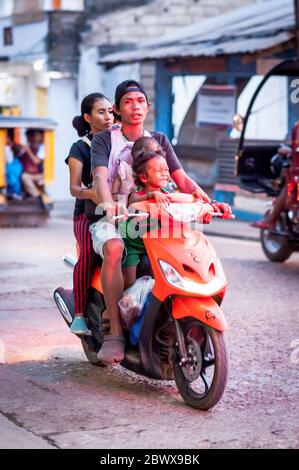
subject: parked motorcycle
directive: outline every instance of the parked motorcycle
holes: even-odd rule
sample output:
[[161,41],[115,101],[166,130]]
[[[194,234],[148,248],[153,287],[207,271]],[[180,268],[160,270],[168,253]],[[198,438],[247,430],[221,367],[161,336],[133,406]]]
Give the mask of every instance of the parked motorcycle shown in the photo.
[[[147,254],[138,266],[137,277],[151,275],[155,282],[142,323],[137,345],[131,345],[129,331],[125,330],[126,343],[125,358],[120,365],[130,370],[153,379],[164,380],[174,380],[182,397],[187,404],[198,409],[207,410],[215,406],[222,396],[226,385],[228,373],[228,354],[223,332],[227,329],[227,323],[220,307],[226,291],[227,283],[223,269],[215,251],[209,241],[199,229],[198,224],[186,222],[186,208],[196,212],[197,203],[191,195],[179,194],[171,194],[171,208],[184,204],[181,221],[176,210],[170,212],[165,209],[153,213],[153,204],[149,201],[133,204],[135,211],[151,213],[151,217],[159,217],[160,226],[143,238]],[[97,266],[94,273],[86,320],[90,331],[88,335],[80,337],[85,354],[90,363],[96,366],[103,366],[97,355],[103,342],[103,335],[101,331],[101,316],[105,306],[100,275],[101,267]],[[58,308],[69,327],[74,317],[73,291],[60,287],[54,291],[54,298]],[[65,258],[66,264],[73,266],[76,261]]]
[[272,177],[268,182],[267,194],[273,197],[272,203],[268,204],[268,208],[264,216],[265,221],[272,214],[277,214],[275,225],[270,228],[261,228],[260,234],[261,244],[264,252],[268,259],[275,262],[282,262],[289,258],[292,252],[299,248],[299,218],[297,192],[298,190],[296,182],[293,181],[292,160],[292,149],[282,143],[278,149],[276,154],[270,159],[270,169]]
[[[268,259],[275,262],[282,262],[288,259],[292,253],[299,250],[299,122],[292,121],[297,114],[297,100],[289,100],[288,118],[286,123],[289,147],[284,144],[279,145],[279,141],[266,138],[253,139],[249,137],[249,131],[258,113],[262,111],[264,107],[261,102],[265,85],[270,86],[272,78],[283,77],[290,83],[299,75],[299,58],[292,58],[280,62],[267,72],[254,92],[246,112],[235,158],[235,174],[238,178],[238,183],[242,189],[255,194],[265,194],[270,197],[274,198],[273,205],[266,213],[264,219],[268,219],[269,212],[274,213],[276,221],[275,226],[270,228],[261,228],[260,236],[263,250]],[[273,122],[282,116],[273,114]],[[283,176],[282,185],[280,182]]]

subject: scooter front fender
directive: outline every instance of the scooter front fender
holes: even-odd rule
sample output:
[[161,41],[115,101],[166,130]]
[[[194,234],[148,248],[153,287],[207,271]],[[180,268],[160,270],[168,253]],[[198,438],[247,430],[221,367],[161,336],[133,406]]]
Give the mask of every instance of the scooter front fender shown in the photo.
[[228,329],[228,325],[221,309],[217,303],[211,298],[187,297],[182,297],[178,296],[173,299],[172,313],[173,317],[178,320],[188,317],[192,317],[198,319],[199,321],[216,330],[222,332]]

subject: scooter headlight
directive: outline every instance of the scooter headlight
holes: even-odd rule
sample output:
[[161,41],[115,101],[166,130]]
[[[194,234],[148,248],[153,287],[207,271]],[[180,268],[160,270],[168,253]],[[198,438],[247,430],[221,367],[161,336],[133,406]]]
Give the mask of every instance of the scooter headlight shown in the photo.
[[162,260],[159,260],[159,264],[164,275],[167,281],[171,284],[178,288],[184,289],[184,282],[183,278],[172,265]]
[[178,271],[170,264],[163,260],[159,260],[159,264],[162,271],[168,283],[172,285],[177,288],[189,293],[202,296],[210,296],[224,287],[226,283],[226,279],[220,261],[217,264],[217,276],[210,282],[206,284],[199,283],[192,280],[187,279],[180,275]]

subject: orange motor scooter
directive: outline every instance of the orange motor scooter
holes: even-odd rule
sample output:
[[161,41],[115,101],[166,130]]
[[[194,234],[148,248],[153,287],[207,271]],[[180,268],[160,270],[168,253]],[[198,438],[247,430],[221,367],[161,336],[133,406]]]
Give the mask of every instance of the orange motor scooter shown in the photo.
[[[228,372],[228,355],[223,334],[228,327],[220,306],[226,292],[227,282],[220,262],[214,249],[200,229],[200,224],[189,220],[187,214],[198,217],[200,204],[191,195],[175,193],[169,195],[171,199],[169,206],[161,210],[151,201],[136,203],[131,206],[135,211],[150,213],[151,218],[159,218],[159,228],[146,233],[143,238],[147,255],[138,266],[137,277],[150,274],[154,279],[154,287],[149,299],[136,345],[131,344],[129,331],[125,331],[126,339],[125,357],[121,365],[139,374],[158,380],[174,380],[183,399],[188,405],[203,410],[211,409],[220,399],[225,389]],[[105,308],[104,300],[100,277],[100,266],[97,266],[93,278],[89,305],[87,311],[87,320],[90,330],[89,334],[81,338],[83,349],[89,361],[98,366],[103,365],[97,357],[103,341],[101,325],[101,314]],[[54,294],[55,301],[68,326],[72,323],[74,313],[72,292],[59,287]],[[68,264],[74,264],[69,260],[65,259]]]

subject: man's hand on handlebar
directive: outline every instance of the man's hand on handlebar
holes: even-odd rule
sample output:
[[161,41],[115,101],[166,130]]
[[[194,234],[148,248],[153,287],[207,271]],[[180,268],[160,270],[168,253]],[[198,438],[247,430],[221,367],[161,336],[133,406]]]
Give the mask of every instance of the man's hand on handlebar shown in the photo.
[[122,220],[126,220],[128,217],[128,210],[124,203],[118,202],[101,203],[101,204],[106,212],[106,216],[109,223],[115,224],[115,217],[120,215],[122,216]]
[[201,188],[197,188],[192,194],[194,198],[202,200],[202,202],[209,202],[210,198],[209,197]]
[[222,213],[222,217],[223,219],[227,219],[232,218],[232,210],[228,203],[215,202],[217,201],[213,202],[210,203],[212,204],[210,204],[215,212]]
[[198,217],[198,221],[204,224],[208,224],[211,222],[213,215],[212,217],[211,210],[211,205],[208,203],[203,203],[202,206],[201,211]]

